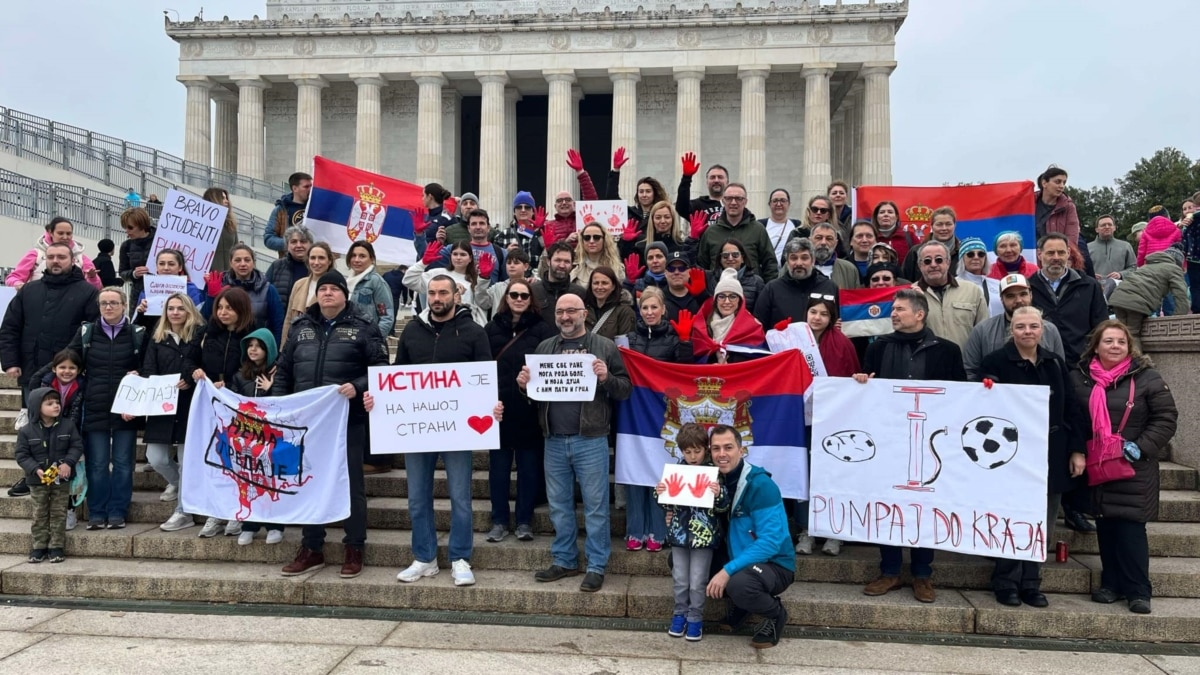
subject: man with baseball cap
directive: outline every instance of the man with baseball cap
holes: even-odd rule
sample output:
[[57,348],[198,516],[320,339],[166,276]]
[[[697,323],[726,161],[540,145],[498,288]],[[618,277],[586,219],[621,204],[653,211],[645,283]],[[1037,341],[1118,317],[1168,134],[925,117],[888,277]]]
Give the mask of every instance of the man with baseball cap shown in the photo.
[[[973,328],[964,347],[963,354],[964,366],[969,380],[978,381],[983,377],[979,369],[985,356],[994,351],[1001,349],[1009,338],[1012,315],[1015,310],[1032,304],[1032,297],[1026,277],[1019,274],[1009,274],[999,279],[999,294],[1004,309],[1003,313],[991,317]],[[1063,345],[1058,329],[1049,320],[1043,320],[1043,332],[1040,345],[1063,358]]]
[[667,254],[665,271],[666,285],[665,293],[667,317],[668,321],[677,320],[682,310],[687,310],[697,316],[701,306],[709,296],[706,279],[703,270],[691,268],[688,256],[682,251],[675,251]]

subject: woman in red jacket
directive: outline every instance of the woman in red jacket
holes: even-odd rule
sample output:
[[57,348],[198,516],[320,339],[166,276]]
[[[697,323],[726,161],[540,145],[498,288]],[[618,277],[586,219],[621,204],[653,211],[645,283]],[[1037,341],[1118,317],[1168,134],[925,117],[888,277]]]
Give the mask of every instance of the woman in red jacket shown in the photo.
[[1080,233],[1080,223],[1074,203],[1065,193],[1068,175],[1064,169],[1051,164],[1037,179],[1039,191],[1035,193],[1035,233],[1039,242],[1045,234],[1052,232],[1061,233],[1067,237],[1070,251],[1070,267],[1077,270],[1083,270],[1084,260],[1078,249]]

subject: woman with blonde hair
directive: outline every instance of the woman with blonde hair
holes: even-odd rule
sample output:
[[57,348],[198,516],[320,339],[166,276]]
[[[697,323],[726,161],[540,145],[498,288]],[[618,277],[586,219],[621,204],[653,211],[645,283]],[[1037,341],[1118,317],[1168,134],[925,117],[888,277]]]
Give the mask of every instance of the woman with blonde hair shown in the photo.
[[586,224],[579,236],[575,253],[576,265],[570,280],[585,287],[589,285],[592,273],[598,268],[606,266],[612,268],[619,277],[619,281],[624,281],[625,271],[614,240],[600,223],[593,221]]
[[316,242],[311,246],[307,256],[307,264],[309,272],[309,276],[297,280],[293,285],[286,310],[280,348],[286,343],[290,326],[295,319],[306,313],[308,308],[316,302],[316,296],[317,280],[324,274],[333,268],[337,257],[327,242]]

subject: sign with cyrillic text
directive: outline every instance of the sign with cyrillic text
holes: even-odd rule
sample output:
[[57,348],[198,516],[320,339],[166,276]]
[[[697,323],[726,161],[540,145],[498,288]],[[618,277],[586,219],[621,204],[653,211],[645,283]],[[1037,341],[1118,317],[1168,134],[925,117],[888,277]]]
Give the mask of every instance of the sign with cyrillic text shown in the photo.
[[588,354],[568,354],[544,355],[528,354],[526,358],[526,364],[530,371],[530,380],[526,389],[529,398],[539,401],[556,402],[575,402],[592,401],[596,395],[597,377],[593,369],[594,355]]
[[499,424],[492,414],[499,399],[496,362],[487,361],[439,364],[371,367],[368,371],[369,391],[376,401],[370,415],[371,450],[377,454],[388,454],[497,449],[500,443]]
[[115,414],[127,414],[135,416],[149,416],[172,415],[177,412],[180,374],[157,375],[146,377],[141,377],[135,374],[128,374],[121,380],[110,411]]

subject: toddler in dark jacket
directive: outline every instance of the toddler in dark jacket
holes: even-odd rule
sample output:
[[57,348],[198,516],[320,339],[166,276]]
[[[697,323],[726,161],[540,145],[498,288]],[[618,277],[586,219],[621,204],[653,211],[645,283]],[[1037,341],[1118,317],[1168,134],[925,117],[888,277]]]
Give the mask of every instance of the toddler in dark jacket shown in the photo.
[[28,401],[31,419],[28,424],[19,430],[15,454],[16,461],[25,472],[34,505],[34,519],[31,527],[32,543],[29,563],[39,563],[49,558],[54,564],[65,560],[65,526],[68,503],[70,498],[70,478],[83,453],[82,435],[70,420],[61,416],[62,409],[61,398],[57,391],[43,386],[31,392]]

